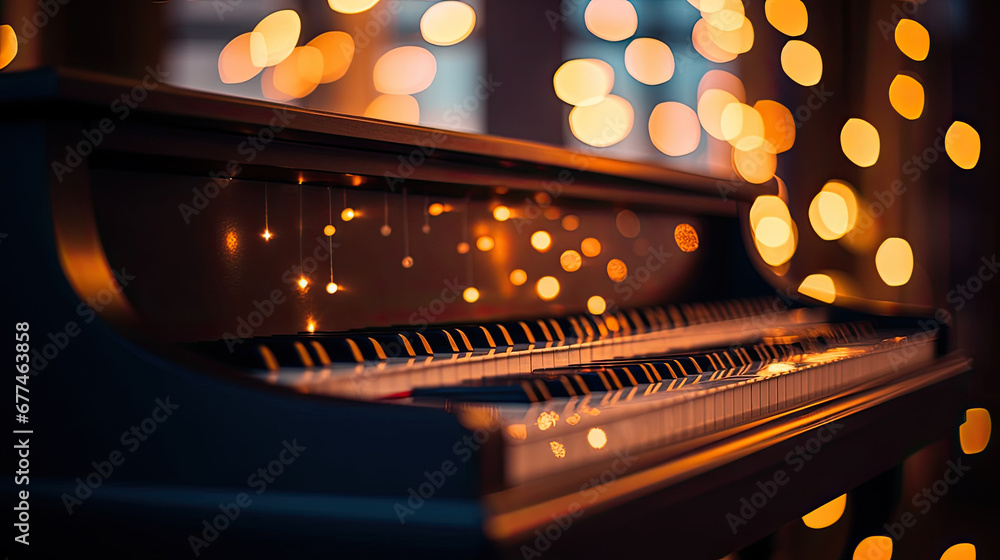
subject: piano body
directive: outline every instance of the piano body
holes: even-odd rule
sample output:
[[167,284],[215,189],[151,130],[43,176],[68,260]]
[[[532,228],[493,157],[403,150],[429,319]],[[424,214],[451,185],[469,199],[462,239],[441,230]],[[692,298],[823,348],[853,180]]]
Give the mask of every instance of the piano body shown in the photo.
[[4,290],[8,322],[28,322],[31,339],[31,537],[43,550],[91,546],[145,557],[294,555],[298,557],[586,557],[613,546],[618,555],[716,559],[755,542],[785,523],[863,484],[921,447],[951,434],[962,420],[969,362],[950,346],[946,325],[934,311],[898,305],[863,314],[818,304],[764,280],[747,215],[757,196],[778,195],[778,185],[719,180],[532,143],[395,124],[159,86],[122,120],[108,106],[138,84],[79,71],[42,69],[0,77],[0,163],[4,172]]

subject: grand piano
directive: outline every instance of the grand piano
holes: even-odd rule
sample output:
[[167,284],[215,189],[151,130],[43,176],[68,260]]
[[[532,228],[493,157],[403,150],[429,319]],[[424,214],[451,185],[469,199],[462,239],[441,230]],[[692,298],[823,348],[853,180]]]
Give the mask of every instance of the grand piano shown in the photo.
[[780,194],[779,184],[712,178],[529,142],[383,122],[157,85],[123,118],[109,105],[142,83],[59,67],[0,75],[0,167],[3,171],[5,329],[26,322],[30,348],[30,482],[30,526],[31,552],[64,552],[92,546],[130,557],[232,556],[493,558],[590,557],[612,550],[622,557],[662,556],[714,560],[758,542],[784,524],[848,493],[853,539],[881,526],[887,505],[867,490],[914,451],[954,433],[963,418],[970,361],[953,346],[946,314],[921,306],[885,303],[850,309],[826,305],[777,283],[754,245],[754,203]]

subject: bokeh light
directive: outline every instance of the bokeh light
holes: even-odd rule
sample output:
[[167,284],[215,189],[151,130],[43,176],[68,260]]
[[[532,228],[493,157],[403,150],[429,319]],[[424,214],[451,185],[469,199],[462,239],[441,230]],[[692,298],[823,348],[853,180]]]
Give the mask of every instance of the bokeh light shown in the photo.
[[519,286],[523,285],[527,280],[527,275],[525,271],[521,269],[515,269],[510,273],[509,278],[510,282],[514,285]]
[[844,494],[811,512],[803,516],[802,520],[807,527],[814,529],[822,529],[830,526],[837,522],[842,516],[845,510],[848,496]]
[[844,126],[841,132],[841,144],[843,152],[854,164],[860,167],[870,167],[876,163],[880,154],[880,138],[877,129],[867,121],[857,118],[850,118]]
[[590,446],[594,449],[602,449],[607,443],[607,436],[605,431],[600,428],[593,428],[588,431],[587,439]]
[[661,41],[652,38],[644,37],[635,39],[626,47],[624,58],[626,69],[631,76],[641,83],[648,85],[657,85],[667,82],[673,76],[675,68],[675,59],[670,47]]
[[601,251],[601,243],[596,238],[588,237],[581,242],[581,253],[587,257],[595,257],[600,255]]
[[889,89],[889,97],[892,107],[903,117],[910,120],[915,120],[920,117],[924,109],[925,95],[923,86],[914,78],[905,74],[898,74],[891,83]]
[[391,50],[382,55],[375,64],[373,75],[375,89],[382,93],[405,95],[414,94],[424,90],[433,82],[437,69],[436,58],[426,49],[415,46],[403,46]]
[[[253,65],[253,60],[266,60],[266,52],[262,36],[255,41],[251,41],[252,31],[241,35],[229,42],[219,55],[218,66],[220,79],[223,83],[232,84],[245,82],[253,78],[262,71],[262,67]],[[3,59],[7,58],[6,46],[2,28],[11,26],[0,26],[0,64],[0,68],[6,65]],[[257,53],[251,53],[251,46],[255,46],[259,49]],[[16,41],[14,47],[16,53]]]
[[981,139],[979,134],[972,126],[960,121],[955,121],[947,131],[945,139],[946,152],[951,160],[959,167],[967,170],[972,169],[977,165],[981,152]]
[[588,106],[595,105],[605,100],[613,88],[615,76],[612,67],[605,61],[598,59],[575,59],[563,63],[556,71],[553,78],[553,86],[556,94],[562,101],[575,106]]
[[501,205],[493,208],[493,216],[495,220],[502,222],[507,220],[511,217],[511,213],[509,208],[505,206]]
[[950,547],[941,555],[941,560],[976,560],[976,547],[969,543],[960,543]]
[[913,272],[914,259],[912,249],[908,242],[900,238],[888,238],[882,243],[877,251],[875,259],[877,271],[884,282],[890,286],[902,286],[908,282]]
[[588,312],[595,315],[599,315],[605,312],[606,308],[606,301],[603,297],[599,296],[593,296],[588,299],[587,305]]
[[796,136],[796,124],[790,110],[780,103],[772,100],[759,100],[753,107],[761,117],[764,130],[763,136],[764,140],[762,146],[766,151],[777,154],[783,153],[793,147]]
[[322,77],[324,60],[322,54],[318,49],[309,46],[295,47],[291,54],[274,67],[273,84],[278,91],[295,98],[302,98],[311,93],[319,84]]
[[[2,69],[11,63],[16,56],[18,51],[18,42],[16,34],[12,26],[5,24],[0,26],[0,69]],[[221,68],[222,64],[220,54],[220,75],[222,71]]]
[[463,298],[466,302],[471,303],[475,303],[480,298],[480,293],[477,288],[473,287],[467,287],[463,292]]
[[894,35],[895,41],[901,52],[910,58],[916,61],[921,61],[925,60],[929,53],[930,43],[929,33],[925,27],[913,20],[904,18],[900,20],[896,27]]
[[547,231],[540,230],[533,233],[530,238],[530,243],[533,248],[542,253],[546,252],[550,249],[552,242],[551,236]]
[[579,218],[575,215],[570,214],[563,217],[561,223],[564,230],[570,232],[575,231],[579,228],[580,222]]
[[789,40],[782,49],[780,58],[782,69],[788,77],[800,85],[808,87],[818,84],[822,77],[823,71],[822,57],[819,51],[809,43],[798,40]]
[[638,216],[632,210],[621,210],[616,216],[616,226],[620,234],[625,237],[631,239],[636,238],[639,234],[641,226]]
[[439,46],[449,46],[459,43],[468,37],[474,29],[476,22],[476,12],[472,7],[462,1],[446,0],[434,4],[425,11],[420,21],[420,30],[424,40],[431,44]]
[[494,239],[490,236],[485,235],[477,238],[476,243],[476,247],[481,251],[485,252],[489,251],[493,249],[495,245]]
[[567,250],[562,253],[560,257],[560,266],[567,272],[574,272],[580,269],[582,265],[582,257],[576,250]]
[[626,279],[628,272],[626,264],[621,259],[611,259],[608,263],[606,269],[609,278],[615,282],[621,282]]
[[966,420],[960,427],[960,441],[962,450],[966,454],[976,454],[982,452],[987,446],[991,437],[991,417],[989,411],[984,408],[974,408],[966,411]]
[[692,252],[698,249],[699,243],[699,239],[696,230],[689,224],[683,223],[676,226],[674,232],[674,240],[682,252]]
[[280,10],[267,16],[260,21],[254,29],[251,38],[252,42],[262,41],[263,48],[255,44],[251,44],[251,53],[265,52],[267,56],[262,60],[253,60],[254,65],[262,65],[268,67],[277,65],[291,55],[298,42],[301,30],[301,21],[297,13],[293,10]]
[[737,53],[729,52],[725,51],[715,43],[709,31],[710,26],[705,19],[699,19],[692,28],[692,43],[696,51],[704,57],[705,59],[715,63],[726,63],[734,60],[738,57]]
[[692,153],[699,147],[701,136],[701,129],[698,116],[694,110],[684,104],[676,102],[664,102],[655,106],[650,115],[648,126],[649,135],[652,142],[659,151],[669,156],[679,157]]
[[316,48],[322,53],[324,62],[322,76],[319,83],[330,83],[343,77],[351,66],[355,51],[355,44],[353,38],[347,33],[339,31],[332,31],[321,34],[308,42],[307,46]]
[[743,151],[748,151],[760,148],[764,141],[764,126],[762,116],[752,107],[742,103],[731,103],[725,107],[721,115],[720,128],[724,139],[737,149]]
[[584,11],[584,18],[587,29],[596,36],[605,40],[615,42],[627,39],[636,32],[638,21],[637,13],[633,5],[626,0],[591,0]]
[[709,135],[719,140],[726,140],[722,127],[723,113],[729,105],[742,103],[732,93],[719,89],[708,89],[701,94],[698,104],[697,113],[702,126]]
[[[834,303],[836,299],[836,288],[834,280],[829,276],[825,274],[812,274],[804,279],[798,287],[798,292],[814,299],[830,304]],[[807,525],[814,528],[819,528],[827,526],[833,522],[818,527],[813,527],[810,522],[803,518]],[[841,504],[840,512],[842,513],[843,509],[843,504]],[[837,517],[840,517],[838,512]]]
[[773,178],[777,167],[777,155],[761,147],[746,151],[733,148],[733,167],[742,178],[748,182],[755,184],[763,184]]
[[418,125],[420,118],[419,102],[411,95],[397,95],[383,94],[376,97],[366,108],[362,116],[395,122]]
[[379,0],[328,0],[328,3],[331,9],[338,12],[346,14],[354,14],[366,11],[368,10],[377,4]]
[[560,291],[560,285],[557,279],[551,276],[544,276],[537,281],[536,286],[536,294],[542,299],[547,301],[555,299],[558,295]]
[[794,37],[804,34],[808,27],[808,12],[804,3],[800,0],[765,0],[765,16],[769,23],[780,32],[786,35]]
[[891,538],[884,536],[872,536],[864,539],[857,546],[853,554],[853,560],[891,560],[893,546]]
[[634,112],[630,103],[621,97],[614,95],[608,95],[604,100],[595,105],[583,107],[575,107],[571,111],[569,117],[570,128],[575,137],[584,143],[594,147],[605,147],[613,145],[621,141],[631,132],[634,122]]

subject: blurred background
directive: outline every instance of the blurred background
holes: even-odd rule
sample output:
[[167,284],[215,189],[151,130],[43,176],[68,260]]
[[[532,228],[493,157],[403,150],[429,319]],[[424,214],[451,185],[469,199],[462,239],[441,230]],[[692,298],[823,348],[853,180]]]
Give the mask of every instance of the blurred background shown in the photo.
[[[934,306],[953,316],[955,343],[976,360],[970,406],[999,411],[995,348],[1000,282],[992,282],[997,251],[998,193],[988,163],[996,160],[997,88],[994,29],[1000,18],[996,4],[966,0],[869,1],[767,0],[467,0],[460,2],[417,0],[274,0],[126,1],[3,0],[0,11],[0,69],[5,73],[57,65],[140,79],[154,71],[177,87],[429,127],[518,138],[615,158],[645,162],[717,178],[721,197],[727,195],[735,177],[759,184],[779,177],[787,215],[774,233],[750,226],[746,250],[760,252],[762,273],[781,291],[846,306],[890,311],[900,304]],[[892,520],[910,511],[918,523],[894,543],[893,558],[938,558],[951,544],[975,543],[979,558],[1000,557],[1000,543],[992,526],[1000,490],[996,446],[964,456],[957,436],[918,453],[905,463]],[[843,522],[815,531],[796,519],[779,532],[772,558],[836,558],[847,537]],[[940,479],[949,459],[960,457],[973,469],[924,513],[911,499]]]

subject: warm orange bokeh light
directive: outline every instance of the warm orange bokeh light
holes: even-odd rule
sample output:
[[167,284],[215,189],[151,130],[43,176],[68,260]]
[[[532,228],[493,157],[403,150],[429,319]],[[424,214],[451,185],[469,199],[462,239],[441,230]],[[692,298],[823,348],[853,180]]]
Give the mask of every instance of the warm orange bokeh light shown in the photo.
[[425,48],[414,46],[404,46],[390,50],[380,57],[376,63],[373,72],[374,85],[376,90],[382,93],[404,95],[411,95],[424,90],[432,83],[436,75],[437,63],[433,54]]
[[560,285],[557,279],[551,276],[544,276],[537,281],[536,286],[536,292],[541,299],[548,301],[557,297],[560,291]]
[[777,165],[777,156],[762,147],[746,151],[733,148],[733,167],[742,178],[748,182],[755,184],[762,184],[774,177]]
[[564,230],[570,232],[577,230],[579,228],[580,222],[579,218],[575,215],[567,215],[563,217],[561,224]]
[[856,118],[850,118],[844,126],[841,133],[841,144],[844,154],[856,165],[860,167],[870,167],[876,163],[880,154],[880,138],[877,129],[867,121]]
[[[832,278],[825,274],[814,274],[805,278],[798,288],[799,292],[816,300],[831,304],[836,300],[836,287]],[[814,528],[822,528],[812,526],[808,520],[806,524]],[[841,514],[843,510],[843,505],[841,505]],[[832,523],[832,522],[822,526],[824,527]]]
[[781,66],[787,76],[800,85],[808,87],[815,85],[821,80],[823,72],[822,56],[818,50],[809,43],[798,40],[789,40],[781,51]]
[[591,0],[585,9],[584,18],[587,29],[596,36],[602,39],[615,42],[624,40],[630,37],[635,33],[638,23],[637,13],[633,5],[626,0]]
[[527,275],[525,271],[521,269],[515,269],[510,273],[509,278],[510,282],[514,285],[519,286],[523,285],[527,280]]
[[991,437],[991,417],[989,411],[984,408],[974,408],[966,411],[966,420],[960,427],[960,441],[962,450],[966,454],[976,454],[982,452],[987,446]]
[[347,33],[339,31],[332,31],[321,34],[306,44],[317,49],[323,54],[324,65],[320,83],[328,83],[338,80],[344,76],[352,63],[355,51],[355,44],[353,38]]
[[981,152],[981,139],[979,134],[972,126],[960,121],[955,121],[947,131],[945,139],[945,145],[948,156],[959,167],[967,170],[972,169],[977,165]]
[[632,210],[621,210],[616,216],[616,226],[620,234],[626,238],[633,239],[639,235],[641,224],[637,215]]
[[905,74],[898,74],[891,83],[889,90],[890,103],[897,112],[906,119],[915,120],[920,117],[924,109],[925,95],[923,86],[914,78]]
[[873,536],[866,538],[859,543],[854,552],[853,556],[853,560],[891,560],[893,546],[892,541],[889,537],[881,536]]
[[682,252],[692,252],[698,249],[699,243],[699,239],[696,230],[690,224],[682,223],[675,227],[674,234],[674,238],[676,243]]
[[696,51],[709,61],[721,64],[735,60],[738,55],[735,53],[725,51],[714,42],[708,28],[711,27],[704,19],[699,19],[692,28],[692,43]]
[[[251,41],[252,31],[241,35],[229,42],[219,55],[218,66],[220,79],[223,83],[230,84],[246,82],[254,77],[262,71],[262,67],[253,65],[253,60],[266,60],[266,52],[262,35],[255,41]],[[3,60],[6,56],[2,27],[0,27],[0,53],[0,69],[4,66]],[[256,46],[259,51],[255,54],[251,52],[251,46]]]
[[780,103],[769,100],[759,100],[753,107],[761,117],[764,130],[764,141],[762,146],[766,151],[777,154],[783,153],[793,147],[796,135],[796,124],[790,110]]
[[649,120],[648,128],[651,141],[658,150],[667,155],[677,157],[686,155],[695,151],[699,147],[701,136],[701,129],[698,116],[693,109],[681,103],[675,102],[665,102],[659,104],[652,110]]
[[794,37],[805,33],[808,27],[808,11],[802,0],[765,0],[765,14],[768,21],[773,27],[783,34]]
[[380,0],[328,0],[328,3],[331,9],[338,12],[346,14],[354,14],[366,11],[373,7]]
[[439,46],[449,46],[459,43],[468,37],[474,29],[476,22],[476,12],[472,7],[462,1],[446,0],[434,4],[426,10],[420,21],[420,30],[424,40],[431,44]]
[[580,269],[582,265],[582,257],[576,250],[567,250],[562,253],[560,257],[560,266],[567,272],[574,272]]
[[593,296],[588,299],[587,305],[588,312],[595,315],[599,315],[605,312],[606,308],[606,301],[603,297],[599,296]]
[[894,35],[895,41],[901,52],[910,58],[917,61],[924,61],[929,53],[930,41],[929,33],[925,27],[913,20],[909,19],[901,19],[896,27]]
[[294,98],[302,98],[309,94],[319,85],[323,72],[323,55],[319,50],[313,47],[306,46],[295,48],[291,54],[280,63],[274,67],[273,82],[275,89]]
[[489,236],[480,236],[476,241],[476,245],[479,250],[484,252],[489,251],[493,249],[495,245],[494,239]]
[[[254,29],[251,38],[251,53],[266,53],[265,57],[261,60],[255,58],[252,63],[256,66],[275,66],[291,55],[297,44],[301,30],[301,21],[297,13],[293,10],[280,10],[269,15],[260,21]],[[257,46],[258,39],[263,46]]]
[[592,428],[588,433],[587,438],[589,445],[594,449],[602,449],[607,443],[608,439],[605,431],[600,428]]
[[612,67],[605,61],[591,58],[570,60],[562,64],[556,71],[553,77],[553,86],[556,94],[562,101],[575,106],[589,106],[598,104],[609,95],[614,85],[615,77]]
[[533,248],[540,252],[544,252],[548,251],[552,243],[552,238],[548,232],[540,230],[535,232],[531,235],[530,242]]
[[[15,32],[11,25],[0,25],[0,69],[2,69],[11,63],[16,56],[18,51],[18,40]],[[220,76],[221,74],[221,56],[220,54]]]
[[626,264],[621,259],[611,259],[607,265],[607,274],[610,279],[616,282],[621,282],[626,279],[628,272]]
[[601,243],[595,238],[589,237],[591,238],[585,238],[581,243],[581,253],[587,257],[595,257],[601,254]]
[[625,50],[624,58],[626,69],[631,76],[641,83],[648,85],[657,85],[667,82],[673,76],[675,68],[675,61],[671,48],[660,40],[644,37],[634,39]]
[[941,560],[976,560],[976,547],[969,543],[960,543],[950,547],[941,555]]
[[740,103],[733,103],[726,106],[721,114],[720,128],[724,138],[734,147],[742,151],[748,151],[760,148],[764,142],[764,124],[761,115],[751,106]]
[[912,248],[906,240],[899,238],[887,238],[880,246],[875,257],[877,271],[884,282],[890,286],[901,286],[906,284],[911,277],[913,271],[914,259]]
[[474,287],[467,287],[463,292],[463,298],[466,302],[470,303],[474,303],[478,300],[480,296],[480,292]]
[[726,140],[722,127],[723,115],[726,108],[733,104],[740,104],[739,100],[730,92],[719,89],[708,89],[701,94],[698,104],[697,113],[702,126],[709,135],[719,140]]
[[630,103],[621,97],[614,95],[608,95],[604,100],[595,105],[583,107],[575,107],[571,111],[569,117],[570,128],[575,137],[583,143],[596,147],[605,147],[613,145],[621,141],[631,132],[634,122],[634,111]]
[[845,511],[847,499],[847,495],[844,494],[811,512],[802,517],[803,521],[807,527],[814,529],[820,529],[828,527],[837,522]]
[[419,125],[420,115],[419,102],[411,95],[398,95],[382,94],[375,98],[365,109],[363,116],[388,121],[415,125]]

